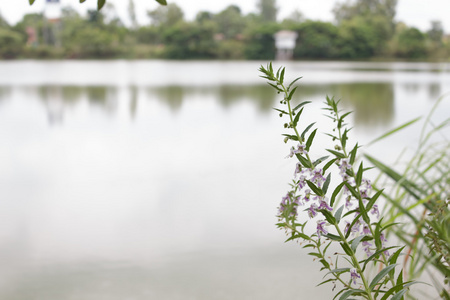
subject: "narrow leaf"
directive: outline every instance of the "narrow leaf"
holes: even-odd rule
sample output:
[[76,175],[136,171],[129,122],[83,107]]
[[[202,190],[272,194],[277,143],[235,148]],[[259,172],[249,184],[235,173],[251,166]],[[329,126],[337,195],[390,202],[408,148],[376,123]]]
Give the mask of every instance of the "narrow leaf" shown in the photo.
[[339,223],[341,219],[342,214],[344,207],[344,205],[342,205],[336,212],[334,218],[335,216],[336,222],[336,224],[340,224]]
[[317,131],[317,129],[315,129],[311,134],[308,139],[306,143],[306,145],[305,150],[308,151],[309,151],[310,147],[312,144],[314,138]]
[[365,236],[363,235],[361,235],[357,237],[352,241],[351,245],[351,249],[356,253],[356,251],[357,247],[361,241]]
[[101,10],[104,5],[105,5],[106,1],[107,0],[98,0],[98,4],[97,6],[98,10]]
[[368,143],[368,145],[370,145],[387,137],[406,127],[407,127],[420,120],[421,118],[422,117],[418,117],[393,129],[379,137],[375,139]]
[[159,4],[163,5],[167,5],[167,4],[166,0],[156,0]]
[[331,174],[330,172],[327,176],[322,188],[323,193],[326,194],[331,180]]
[[394,264],[388,266],[379,272],[374,278],[370,284],[369,287],[370,290],[374,290],[373,289],[383,277],[387,275],[390,271],[396,267],[396,264]]

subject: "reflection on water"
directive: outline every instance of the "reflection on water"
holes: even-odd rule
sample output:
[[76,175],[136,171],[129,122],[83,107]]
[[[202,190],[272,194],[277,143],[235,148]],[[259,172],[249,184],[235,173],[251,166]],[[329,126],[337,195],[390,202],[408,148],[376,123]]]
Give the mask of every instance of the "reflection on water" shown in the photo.
[[[184,101],[189,101],[193,98],[215,99],[225,110],[241,102],[249,102],[261,113],[272,113],[271,109],[277,105],[281,97],[272,91],[271,87],[264,85],[230,85],[199,87],[177,86],[151,87],[140,88],[134,85],[127,88],[130,100],[129,107],[130,116],[134,118],[137,110],[138,100],[142,95],[149,100],[155,100],[166,106],[175,113],[181,109]],[[368,130],[379,127],[386,128],[390,125],[394,117],[394,93],[392,84],[384,83],[342,83],[344,84],[310,85],[301,85],[297,93],[298,101],[310,100],[323,102],[325,95],[333,96],[342,100],[345,109],[354,111],[354,125],[364,127]],[[64,111],[80,103],[86,98],[90,104],[101,109],[110,114],[115,112],[117,108],[118,89],[106,86],[83,87],[71,86],[40,86],[38,90],[38,95],[47,108],[50,123],[62,120]],[[440,85],[430,85],[430,98],[440,94]],[[405,90],[409,93],[413,91],[411,86],[405,86]],[[415,92],[419,85],[414,85]]]
[[[310,271],[317,267],[296,244],[283,244],[284,235],[275,228],[275,210],[293,173],[293,165],[285,158],[288,147],[281,142],[282,122],[272,108],[279,106],[280,97],[258,77],[259,62],[41,62],[0,63],[0,144],[0,299],[17,300],[44,300],[203,299],[289,299],[297,297],[300,290],[305,299],[330,299],[331,288],[314,289],[322,274]],[[349,119],[358,130],[352,131],[352,140],[368,139],[427,111],[440,94],[450,90],[450,75],[449,71],[436,72],[440,65],[371,64],[289,62],[288,70],[303,76],[294,102],[309,100],[313,102],[304,117],[305,124],[319,120],[325,95],[341,98],[345,109],[355,110]],[[388,157],[415,135],[414,131],[391,142],[387,150],[380,146],[379,155]],[[437,113],[447,118],[450,106],[447,101]],[[193,70],[212,76],[193,76]]]

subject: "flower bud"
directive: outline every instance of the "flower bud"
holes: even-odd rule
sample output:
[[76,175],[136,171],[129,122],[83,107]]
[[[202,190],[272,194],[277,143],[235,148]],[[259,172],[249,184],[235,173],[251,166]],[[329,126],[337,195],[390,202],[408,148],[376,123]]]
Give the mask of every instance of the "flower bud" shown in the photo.
[[285,143],[287,143],[289,139],[288,137],[285,137],[284,140]]

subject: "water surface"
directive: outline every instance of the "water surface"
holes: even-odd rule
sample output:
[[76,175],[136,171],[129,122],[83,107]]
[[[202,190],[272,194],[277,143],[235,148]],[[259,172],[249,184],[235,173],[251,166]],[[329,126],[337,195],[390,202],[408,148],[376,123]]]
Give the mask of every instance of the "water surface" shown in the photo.
[[[290,147],[282,142],[283,122],[271,108],[279,106],[280,97],[266,85],[257,72],[260,62],[77,61],[20,61],[0,63],[0,262],[0,299],[35,299],[282,299],[302,298],[330,299],[331,288],[314,288],[321,278],[318,268],[297,244],[283,244],[284,235],[274,227],[277,206],[293,173],[294,162],[284,158]],[[352,139],[366,143],[391,128],[427,112],[440,96],[450,91],[450,64],[400,63],[289,62],[285,64],[289,78],[303,76],[295,101],[310,100],[311,104],[302,121],[304,125],[317,120],[324,130],[329,126],[320,109],[327,94],[342,99],[343,108],[355,111],[349,120],[354,127]],[[417,141],[417,126],[369,150],[378,157],[393,161],[401,149]],[[448,118],[450,110],[450,101],[443,101],[435,119]],[[318,145],[325,145],[327,138],[320,134]]]

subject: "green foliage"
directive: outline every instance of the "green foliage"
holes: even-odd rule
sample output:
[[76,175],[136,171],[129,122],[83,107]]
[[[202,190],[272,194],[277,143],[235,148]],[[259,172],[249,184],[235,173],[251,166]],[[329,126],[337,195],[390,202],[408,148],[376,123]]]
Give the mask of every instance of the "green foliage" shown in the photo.
[[396,37],[397,41],[397,47],[396,56],[404,58],[422,58],[426,56],[426,52],[425,35],[421,31],[416,28],[406,28],[399,33]]
[[315,59],[320,58],[334,58],[338,57],[338,51],[337,47],[338,39],[338,28],[331,23],[318,21],[306,21],[297,26],[294,30],[297,32],[298,36],[294,53],[294,58],[311,58]]
[[276,0],[258,0],[257,5],[260,17],[263,22],[275,22],[278,10],[276,6]]
[[[445,43],[441,22],[433,22],[431,30],[425,34],[396,22],[394,20],[397,0],[363,0],[343,1],[334,8],[336,22],[332,23],[306,20],[300,11],[295,11],[286,19],[276,24],[277,5],[275,0],[258,0],[257,5],[257,13],[243,14],[238,5],[231,5],[216,13],[204,11],[198,13],[195,21],[185,21],[182,9],[174,3],[164,6],[159,6],[148,13],[152,25],[141,27],[137,24],[134,0],[128,0],[128,12],[131,22],[130,28],[126,28],[118,18],[112,20],[104,18],[104,10],[115,10],[110,2],[100,0],[99,6],[107,5],[101,11],[95,10],[89,12],[87,18],[80,17],[73,9],[64,8],[61,20],[62,26],[47,23],[42,14],[29,14],[13,28],[27,40],[27,27],[32,27],[38,35],[37,43],[28,46],[19,55],[36,58],[40,57],[71,58],[96,58],[100,55],[108,57],[126,57],[204,59],[241,59],[270,60],[275,58],[275,44],[273,35],[280,30],[294,30],[298,35],[294,59],[353,59],[386,58],[419,59],[424,58],[447,59],[450,54],[450,43]],[[74,40],[79,30],[83,31],[85,25],[98,28],[92,35],[97,41],[105,40],[112,51],[105,51],[98,45],[84,52],[81,46],[76,46]],[[176,44],[189,50],[183,54],[174,49]],[[9,28],[5,21],[0,20],[0,28]],[[194,41],[189,41],[179,35],[180,31]],[[83,32],[77,39],[91,36]],[[111,34],[115,35],[114,42],[107,36]],[[167,35],[171,32],[177,35],[172,38]],[[206,30],[200,31],[197,26],[203,26]],[[184,24],[187,28],[181,29],[179,23]],[[164,0],[156,1],[166,5]],[[163,54],[168,49],[169,53]],[[211,47],[209,51],[205,47]]]
[[203,58],[214,58],[216,54],[216,50],[217,44],[213,37],[214,33],[213,28],[207,26],[203,26],[193,23],[184,23],[180,22],[176,25],[166,29],[163,33],[163,41],[165,45],[164,54],[165,58],[176,59],[183,59],[194,58],[198,59]]
[[25,41],[23,35],[13,30],[6,28],[0,28],[0,58],[4,58],[8,59],[17,57],[21,54],[25,45]]
[[278,24],[274,23],[269,23],[267,24],[256,24],[247,30],[245,34],[245,44],[244,55],[246,59],[259,60],[267,60],[275,58],[276,49],[275,48],[274,35],[280,28]]
[[[331,142],[335,149],[326,149],[331,155],[313,160],[313,146],[318,128],[313,129],[315,123],[307,125],[300,135],[298,126],[302,121],[301,116],[307,102],[295,103],[294,94],[297,88],[292,86],[296,79],[288,85],[284,81],[286,69],[280,68],[275,72],[271,63],[266,67],[259,68],[263,78],[283,97],[280,102],[284,107],[275,109],[283,117],[288,119],[284,126],[290,132],[283,134],[285,142],[293,142],[297,147],[292,147],[289,156],[298,160],[291,187],[280,203],[277,226],[285,230],[289,241],[298,239],[308,244],[302,247],[310,250],[309,254],[322,265],[321,270],[328,271],[322,284],[329,282],[339,283],[339,290],[334,298],[347,299],[352,296],[358,296],[363,299],[375,300],[386,294],[392,295],[393,299],[399,299],[406,293],[409,282],[403,282],[402,272],[399,273],[396,281],[396,259],[389,259],[388,251],[397,247],[386,247],[385,230],[390,227],[395,228],[397,224],[376,219],[370,215],[379,215],[377,203],[383,191],[379,191],[372,196],[370,183],[363,175],[367,170],[361,161],[358,168],[354,167],[358,143],[348,151],[348,132],[346,118],[350,113],[342,113],[339,108],[339,101],[326,97],[325,108],[326,116],[333,120],[335,127],[332,134],[327,134],[332,138]],[[331,200],[328,197],[333,170],[329,169],[335,163],[339,169],[340,182],[332,192]],[[336,261],[325,255],[328,248],[333,242],[343,250],[335,253]],[[317,223],[316,232],[307,234],[304,229],[311,220]],[[305,220],[306,216],[298,214],[300,209],[308,212],[310,220]],[[378,272],[374,275],[367,268],[375,264]],[[345,197],[346,203],[338,205],[337,196]],[[398,257],[400,250],[392,256]],[[338,258],[342,258],[343,262],[338,262]],[[324,162],[324,167],[318,167]],[[351,208],[355,203],[356,209]],[[365,254],[366,258],[360,259]]]
[[[450,119],[437,120],[433,117],[433,113],[438,107],[443,98],[441,98],[435,105],[426,119],[420,134],[418,147],[410,158],[406,160],[404,167],[398,170],[381,162],[372,156],[366,155],[369,160],[380,172],[380,178],[373,184],[376,189],[382,184],[393,186],[381,194],[389,202],[384,217],[394,222],[402,222],[406,226],[387,228],[386,232],[393,234],[407,245],[408,254],[404,260],[404,276],[413,279],[418,278],[425,270],[430,271],[432,267],[444,277],[450,277],[450,214],[448,207],[450,200],[450,143],[447,135]],[[446,283],[438,283],[443,279],[435,278],[435,287],[444,299],[449,299],[450,284]],[[419,120],[414,120],[398,127],[378,138],[374,142],[384,139],[407,127],[411,126]],[[436,272],[428,272],[433,278]],[[393,256],[397,259],[398,254]]]
[[[103,8],[106,3],[106,0],[97,0],[97,9],[100,10]],[[167,4],[166,0],[154,0],[157,2],[162,5],[167,5]],[[29,0],[29,4],[32,5],[34,4],[35,0]],[[87,0],[79,0],[80,3],[83,3]]]
[[182,22],[184,18],[184,14],[182,10],[179,6],[174,3],[172,3],[166,6],[161,6],[152,11],[147,12],[149,16],[153,25],[166,28],[174,26],[179,22]]

